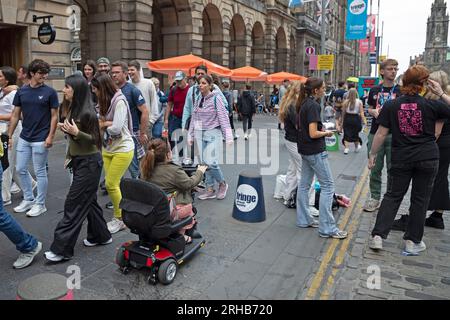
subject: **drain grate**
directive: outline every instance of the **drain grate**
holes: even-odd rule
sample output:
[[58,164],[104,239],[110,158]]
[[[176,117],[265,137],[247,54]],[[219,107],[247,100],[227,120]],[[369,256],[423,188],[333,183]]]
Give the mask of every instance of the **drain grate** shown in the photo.
[[357,176],[353,176],[341,174],[338,177],[338,179],[346,180],[351,181],[357,181],[358,177]]

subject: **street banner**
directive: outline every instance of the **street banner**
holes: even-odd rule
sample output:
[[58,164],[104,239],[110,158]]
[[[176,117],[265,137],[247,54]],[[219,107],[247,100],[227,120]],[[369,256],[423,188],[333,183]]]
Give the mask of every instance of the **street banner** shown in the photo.
[[375,35],[376,25],[376,15],[369,15],[367,19],[367,35],[365,39],[360,40],[359,45],[359,52],[363,54],[367,54],[369,51],[369,40],[371,40],[370,51],[375,51],[375,41],[376,33]]
[[361,98],[364,94],[364,91],[367,91],[367,95],[368,94],[371,88],[378,85],[379,83],[379,78],[377,77],[359,77],[358,89],[358,93]]
[[317,70],[334,70],[334,55],[319,55],[318,57],[317,66]]
[[345,40],[354,40],[365,39],[367,34],[367,18],[368,0],[348,0],[347,16],[346,31]]
[[309,70],[317,70],[318,58],[318,56],[316,55],[310,55],[309,58]]

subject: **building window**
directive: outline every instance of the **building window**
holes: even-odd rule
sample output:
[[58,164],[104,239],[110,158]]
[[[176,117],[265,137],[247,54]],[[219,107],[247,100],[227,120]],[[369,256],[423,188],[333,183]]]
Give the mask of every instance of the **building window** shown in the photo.
[[437,51],[435,51],[434,54],[433,62],[435,63],[439,63],[440,57],[439,52]]

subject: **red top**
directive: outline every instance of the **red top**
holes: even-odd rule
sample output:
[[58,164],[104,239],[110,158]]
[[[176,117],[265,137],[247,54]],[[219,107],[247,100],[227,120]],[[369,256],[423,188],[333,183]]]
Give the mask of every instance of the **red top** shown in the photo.
[[168,101],[173,103],[173,108],[171,114],[174,115],[179,118],[182,118],[183,114],[184,106],[187,94],[189,90],[189,85],[185,85],[187,86],[183,89],[181,89],[177,86],[170,91]]

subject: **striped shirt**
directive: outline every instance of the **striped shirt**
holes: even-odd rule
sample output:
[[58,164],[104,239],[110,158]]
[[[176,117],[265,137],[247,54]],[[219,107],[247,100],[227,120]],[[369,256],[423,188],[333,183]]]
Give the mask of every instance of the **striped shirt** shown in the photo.
[[189,128],[189,135],[188,139],[192,142],[195,130],[205,131],[220,128],[223,136],[227,143],[228,142],[233,141],[233,137],[228,115],[229,114],[219,94],[219,90],[215,90],[206,96],[196,100],[191,120],[191,124]]

